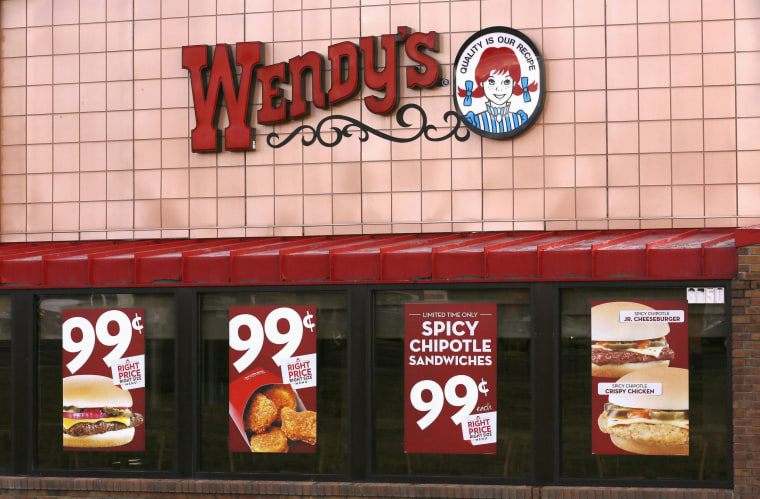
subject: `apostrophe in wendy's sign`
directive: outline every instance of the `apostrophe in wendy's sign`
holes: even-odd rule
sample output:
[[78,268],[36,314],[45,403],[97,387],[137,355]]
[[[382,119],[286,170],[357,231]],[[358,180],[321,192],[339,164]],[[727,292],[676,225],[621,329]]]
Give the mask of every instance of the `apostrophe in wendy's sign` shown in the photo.
[[315,453],[317,441],[317,418],[316,397],[317,375],[316,344],[316,306],[237,306],[229,309],[229,450],[233,452],[294,453]]
[[62,341],[63,379],[62,383],[63,419],[63,450],[145,451],[145,391],[146,381],[144,337],[144,308],[123,308],[119,309],[71,309],[62,311]]
[[495,454],[497,438],[496,304],[469,303],[465,304],[447,303],[443,304],[406,304],[405,309],[405,381],[404,447],[406,453],[475,454]]
[[544,71],[542,58],[532,41],[519,31],[505,27],[493,27],[477,32],[462,45],[455,60],[453,94],[457,111],[469,129],[481,136],[497,139],[503,139],[513,137],[527,130],[539,117],[544,103]]

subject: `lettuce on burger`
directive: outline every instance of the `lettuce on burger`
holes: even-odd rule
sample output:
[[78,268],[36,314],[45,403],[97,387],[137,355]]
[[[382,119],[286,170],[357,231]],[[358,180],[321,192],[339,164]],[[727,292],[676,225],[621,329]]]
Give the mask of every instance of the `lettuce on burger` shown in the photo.
[[115,447],[125,445],[132,441],[137,426],[143,424],[145,418],[140,414],[130,412],[133,402],[129,391],[114,385],[111,378],[94,375],[79,375],[63,378],[63,447],[90,448]]

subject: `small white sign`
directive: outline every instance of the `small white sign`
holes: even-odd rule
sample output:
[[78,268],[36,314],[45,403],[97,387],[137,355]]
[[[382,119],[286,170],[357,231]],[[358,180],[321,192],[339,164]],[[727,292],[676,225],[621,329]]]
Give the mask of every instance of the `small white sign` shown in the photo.
[[316,387],[317,381],[317,374],[316,369],[317,363],[316,354],[302,355],[304,356],[293,357],[281,364],[281,374],[284,383],[289,384],[295,389],[312,387]]
[[641,310],[625,311],[620,311],[620,322],[625,323],[645,323],[662,322],[683,323],[685,315],[683,310]]
[[623,394],[634,395],[662,395],[662,383],[598,383],[598,394],[601,395]]
[[496,429],[497,413],[494,411],[485,413],[472,414],[462,421],[463,440],[469,440],[474,445],[482,445],[492,443],[496,443]]
[[725,289],[722,287],[709,287],[707,288],[687,288],[687,299],[688,303],[710,303],[721,304],[725,303]]
[[119,385],[126,390],[145,387],[145,355],[139,355],[137,356],[122,358],[114,362],[111,366],[114,385]]

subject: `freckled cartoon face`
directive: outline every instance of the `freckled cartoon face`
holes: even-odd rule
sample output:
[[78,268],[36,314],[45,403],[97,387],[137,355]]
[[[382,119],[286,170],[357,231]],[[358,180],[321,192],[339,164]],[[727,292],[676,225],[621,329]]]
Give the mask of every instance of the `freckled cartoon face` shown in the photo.
[[487,79],[482,84],[482,85],[486,98],[493,103],[500,106],[506,104],[512,96],[514,82],[509,73],[497,73],[493,70]]

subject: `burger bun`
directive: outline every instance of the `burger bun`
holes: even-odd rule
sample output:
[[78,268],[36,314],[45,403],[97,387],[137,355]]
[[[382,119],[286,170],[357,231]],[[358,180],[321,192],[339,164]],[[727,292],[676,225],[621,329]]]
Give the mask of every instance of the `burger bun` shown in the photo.
[[77,375],[63,378],[63,407],[72,406],[80,408],[111,407],[132,407],[133,401],[130,392],[114,384],[112,378],[95,375]]
[[616,383],[661,383],[662,395],[635,394],[619,393],[609,395],[609,402],[619,406],[639,409],[680,410],[689,410],[689,386],[687,369],[666,367],[654,367],[646,369],[641,369],[622,376]]
[[664,445],[656,443],[650,443],[645,441],[622,438],[614,435],[610,435],[612,443],[621,449],[633,453],[643,455],[689,455],[689,444],[671,445]]
[[667,322],[621,322],[619,314],[623,311],[655,311],[652,307],[637,302],[614,301],[616,302],[608,302],[594,306],[591,310],[591,341],[629,342],[646,340],[664,337],[671,331]]

